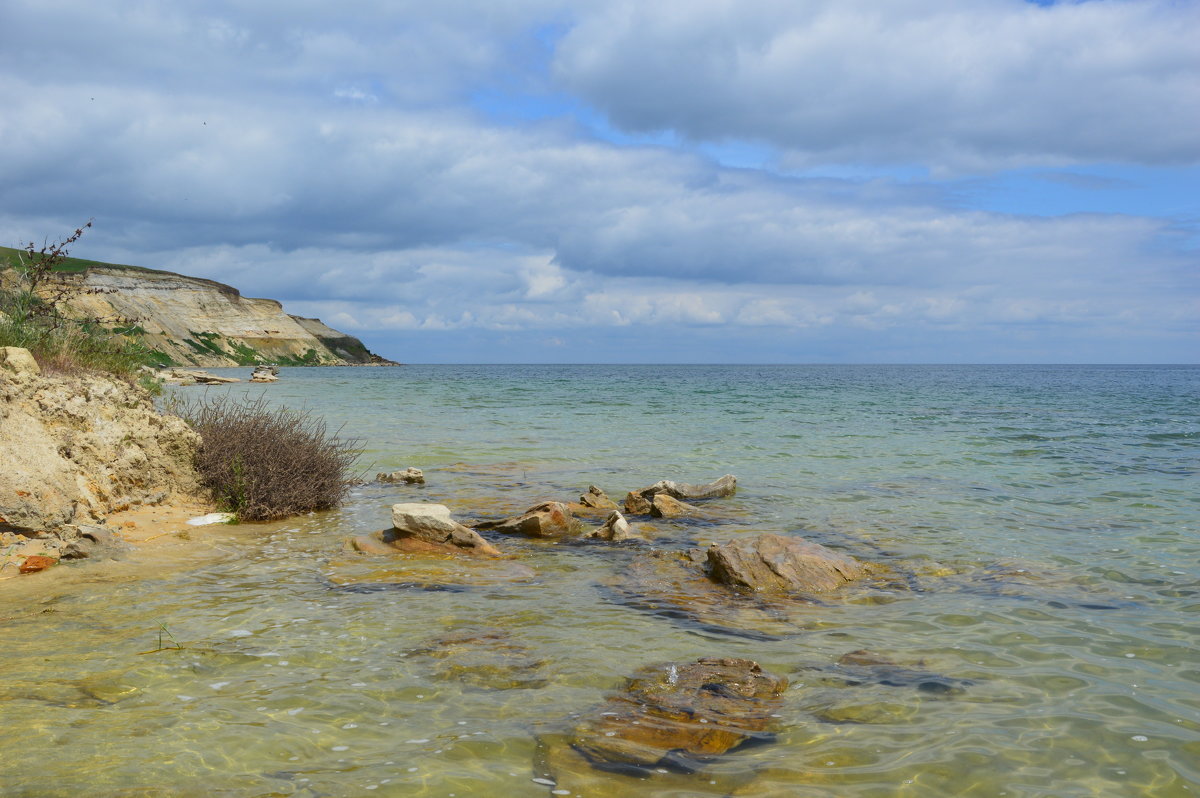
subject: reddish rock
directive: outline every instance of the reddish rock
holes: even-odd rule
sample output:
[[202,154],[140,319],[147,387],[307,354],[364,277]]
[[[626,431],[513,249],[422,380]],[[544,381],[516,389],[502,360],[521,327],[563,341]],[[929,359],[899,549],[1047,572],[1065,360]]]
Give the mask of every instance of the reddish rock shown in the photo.
[[57,564],[58,560],[53,558],[39,555],[31,555],[25,559],[19,568],[19,572],[23,574],[38,572]]

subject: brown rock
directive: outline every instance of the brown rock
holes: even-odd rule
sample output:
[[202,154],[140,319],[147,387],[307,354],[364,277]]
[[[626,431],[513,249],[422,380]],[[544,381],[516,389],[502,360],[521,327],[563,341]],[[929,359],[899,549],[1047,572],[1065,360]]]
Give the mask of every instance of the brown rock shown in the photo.
[[25,559],[19,568],[19,572],[23,574],[38,572],[57,564],[58,560],[50,557],[38,555],[31,555]]
[[650,513],[654,517],[671,519],[677,518],[711,519],[717,517],[698,507],[680,501],[665,493],[661,493],[654,496],[651,504]]
[[476,524],[476,529],[492,530],[497,532],[539,538],[559,537],[572,534],[578,531],[578,524],[565,504],[558,502],[545,502],[527,510],[522,515],[497,521]]
[[119,557],[128,550],[128,546],[117,538],[111,529],[105,526],[89,525],[81,525],[73,528],[64,526],[63,531],[68,533],[74,530],[74,537],[64,544],[61,554],[62,559],[75,559],[88,558],[99,559]]
[[700,547],[685,552],[649,551],[636,557],[610,579],[608,585],[626,604],[641,610],[708,631],[756,639],[776,639],[799,632],[800,628],[791,620],[789,610],[798,602],[779,594],[739,592],[713,582],[706,573],[706,551]]
[[864,649],[859,649],[842,655],[837,661],[837,665],[848,666],[877,666],[881,665],[890,666],[894,666],[897,664],[883,655]]
[[162,379],[166,382],[183,385],[196,384],[224,384],[240,382],[240,378],[219,376],[203,370],[192,370],[176,368],[161,371]]
[[631,491],[627,493],[623,503],[625,511],[630,514],[639,515],[646,515],[650,514],[652,507],[650,500],[635,491]]
[[706,551],[710,577],[718,583],[762,592],[809,593],[830,591],[867,574],[866,568],[855,559],[802,539],[770,534],[765,534],[750,539],[734,541],[723,545],[714,544]]
[[588,487],[588,492],[581,495],[579,500],[582,505],[600,510],[618,510],[617,504],[602,491],[599,487],[593,485]]
[[756,662],[743,659],[707,657],[688,664],[662,664],[643,669],[630,679],[622,693],[611,698],[575,728],[571,745],[599,768],[651,768],[664,763],[692,771],[704,760],[717,756],[753,739],[771,739],[771,728],[788,680],[764,672]]
[[354,551],[369,555],[384,556],[398,553],[397,548],[383,541],[381,532],[345,539],[345,547],[347,551]]

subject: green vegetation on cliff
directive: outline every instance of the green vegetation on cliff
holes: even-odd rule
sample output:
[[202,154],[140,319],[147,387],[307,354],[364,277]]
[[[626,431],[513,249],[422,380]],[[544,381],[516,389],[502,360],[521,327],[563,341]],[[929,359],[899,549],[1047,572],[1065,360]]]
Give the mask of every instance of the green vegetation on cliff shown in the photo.
[[66,248],[80,238],[89,223],[64,240],[35,249],[32,243],[23,251],[6,248],[0,253],[6,268],[11,268],[16,275],[0,291],[0,345],[27,348],[44,368],[53,372],[98,371],[132,379],[140,366],[162,361],[163,354],[143,344],[144,330],[123,319],[67,315],[66,306],[74,297],[88,290],[70,276],[87,268],[88,262],[68,257]]
[[137,353],[136,363],[209,367],[273,365],[302,366],[390,363],[370,352],[361,341],[312,319],[286,314],[278,301],[245,297],[235,288],[215,281],[172,272],[70,257],[65,250],[72,241],[63,241],[45,250],[0,248],[0,293],[25,296],[55,307],[58,317],[96,320],[94,328],[130,338]]

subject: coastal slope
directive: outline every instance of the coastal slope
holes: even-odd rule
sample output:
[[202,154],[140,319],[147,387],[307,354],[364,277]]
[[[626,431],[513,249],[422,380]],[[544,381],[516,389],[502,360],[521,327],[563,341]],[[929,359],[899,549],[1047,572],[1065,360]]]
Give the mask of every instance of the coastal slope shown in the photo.
[[[216,367],[265,364],[294,365],[388,365],[393,363],[370,352],[360,340],[313,319],[289,315],[277,300],[243,297],[236,288],[214,281],[158,270],[71,259],[59,276],[79,283],[80,289],[68,302],[70,313],[113,321],[111,325],[140,337],[146,345],[161,355],[164,364]],[[15,250],[0,247],[0,288],[12,290],[16,287]]]
[[82,535],[100,535],[96,530],[110,514],[137,507],[203,503],[208,500],[193,462],[201,438],[182,419],[159,413],[146,392],[119,379],[97,374],[70,376],[43,375],[28,350],[0,346],[0,452],[4,452],[4,468],[0,469],[0,579],[11,577],[31,553],[56,561],[72,546],[80,550]]

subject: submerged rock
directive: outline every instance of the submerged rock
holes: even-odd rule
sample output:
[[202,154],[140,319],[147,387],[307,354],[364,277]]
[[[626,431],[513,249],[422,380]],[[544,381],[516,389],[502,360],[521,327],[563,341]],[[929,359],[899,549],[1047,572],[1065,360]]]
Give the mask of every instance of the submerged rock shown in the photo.
[[388,483],[425,484],[425,478],[422,471],[413,467],[409,467],[405,469],[391,472],[381,472],[376,474],[376,482]]
[[919,702],[907,703],[892,701],[869,701],[865,702],[837,702],[829,705],[808,707],[809,711],[819,720],[826,723],[841,724],[892,725],[907,723],[919,712]]
[[468,557],[444,551],[428,551],[408,553],[393,548],[387,557],[366,557],[356,553],[332,559],[324,575],[333,588],[354,592],[370,592],[403,589],[442,590],[460,590],[531,581],[537,573],[527,566],[510,560],[491,557]]
[[521,515],[497,521],[477,523],[474,528],[535,538],[560,537],[575,534],[580,528],[579,522],[575,520],[568,507],[564,503],[550,501],[531,508]]
[[775,640],[801,631],[788,616],[786,602],[774,596],[739,592],[711,582],[705,571],[705,550],[697,548],[684,552],[650,551],[636,557],[607,584],[621,602],[641,610],[708,631],[760,640]]
[[723,545],[713,544],[707,551],[708,573],[717,583],[764,592],[801,593],[821,593],[830,591],[867,574],[866,567],[852,558],[803,539],[765,533],[750,539],[734,541]]
[[788,679],[765,672],[756,662],[744,659],[706,657],[689,664],[665,664],[648,667],[631,677],[621,693],[612,697],[575,728],[570,744],[596,767],[603,769],[642,769],[665,765],[693,771],[709,760],[752,740],[772,740],[773,717],[777,712]]
[[819,682],[829,686],[854,687],[877,685],[892,687],[911,687],[920,692],[937,695],[961,694],[972,681],[949,677],[920,668],[924,663],[918,662],[915,667],[904,666],[880,654],[866,650],[857,650],[844,654],[833,666],[811,666],[803,670],[814,671]]
[[591,539],[595,539],[613,542],[620,542],[632,539],[642,539],[637,535],[633,533],[627,521],[619,511],[614,509],[602,526],[588,533],[584,537]]
[[421,647],[409,653],[411,657],[435,659],[434,674],[437,678],[459,682],[476,687],[494,689],[540,688],[546,684],[544,672],[545,662],[534,657],[528,648],[515,641],[510,633],[502,629],[470,627],[451,631],[431,639]]

